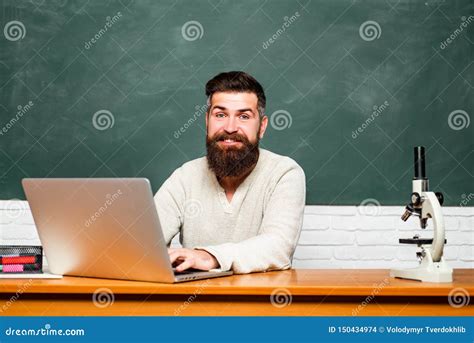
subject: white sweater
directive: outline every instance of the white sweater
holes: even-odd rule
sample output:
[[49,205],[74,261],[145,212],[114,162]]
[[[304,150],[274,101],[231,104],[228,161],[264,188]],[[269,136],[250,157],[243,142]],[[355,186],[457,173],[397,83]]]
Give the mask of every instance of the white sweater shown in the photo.
[[293,254],[301,231],[305,201],[305,176],[301,167],[293,159],[261,149],[259,159],[254,169],[237,189],[230,204],[227,199],[224,190],[219,184],[215,175],[208,167],[206,156],[186,163],[173,172],[158,191],[154,197],[165,240],[168,245],[176,234],[180,233],[180,241],[183,247],[203,249],[215,256],[222,270],[232,270],[236,273],[247,273],[261,271],[286,269],[290,268]]

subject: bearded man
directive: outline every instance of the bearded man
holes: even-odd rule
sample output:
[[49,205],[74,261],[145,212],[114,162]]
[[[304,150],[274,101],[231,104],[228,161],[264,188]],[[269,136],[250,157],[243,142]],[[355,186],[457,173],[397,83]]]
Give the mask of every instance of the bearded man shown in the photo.
[[236,71],[219,74],[206,83],[207,104],[206,121],[207,134],[206,141],[207,155],[184,164],[172,173],[154,197],[164,236],[168,246],[175,235],[179,233],[183,248],[168,248],[169,257],[178,272],[191,268],[202,270],[220,269],[225,271],[231,270],[235,273],[246,273],[290,268],[302,225],[305,202],[305,176],[301,167],[290,158],[259,148],[259,140],[263,138],[269,120],[265,114],[266,98],[263,88],[257,80],[245,72]]

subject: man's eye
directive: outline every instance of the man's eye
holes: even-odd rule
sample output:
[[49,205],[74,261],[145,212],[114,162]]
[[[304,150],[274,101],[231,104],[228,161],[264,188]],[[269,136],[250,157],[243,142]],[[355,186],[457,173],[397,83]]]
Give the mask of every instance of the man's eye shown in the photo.
[[240,114],[240,118],[246,120],[250,119],[250,116],[246,114],[242,114],[241,116]]
[[214,115],[218,118],[221,118],[225,116],[225,114],[221,112],[217,113]]

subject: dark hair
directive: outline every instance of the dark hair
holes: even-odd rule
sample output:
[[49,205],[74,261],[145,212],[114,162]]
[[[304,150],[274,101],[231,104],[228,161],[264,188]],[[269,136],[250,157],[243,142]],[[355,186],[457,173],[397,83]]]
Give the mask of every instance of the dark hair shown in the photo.
[[231,71],[229,72],[224,72],[217,75],[206,83],[205,91],[208,98],[208,106],[210,106],[210,101],[213,94],[217,92],[247,92],[256,94],[258,100],[257,105],[260,116],[264,116],[264,112],[266,104],[266,97],[262,86],[254,77],[242,71]]

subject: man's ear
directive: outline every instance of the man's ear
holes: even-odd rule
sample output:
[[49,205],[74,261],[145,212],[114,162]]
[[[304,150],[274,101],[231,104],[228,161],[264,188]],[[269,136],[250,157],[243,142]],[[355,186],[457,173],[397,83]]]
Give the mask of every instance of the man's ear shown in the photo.
[[263,137],[268,124],[268,118],[267,116],[263,116],[260,122],[260,133],[259,138],[262,139]]

